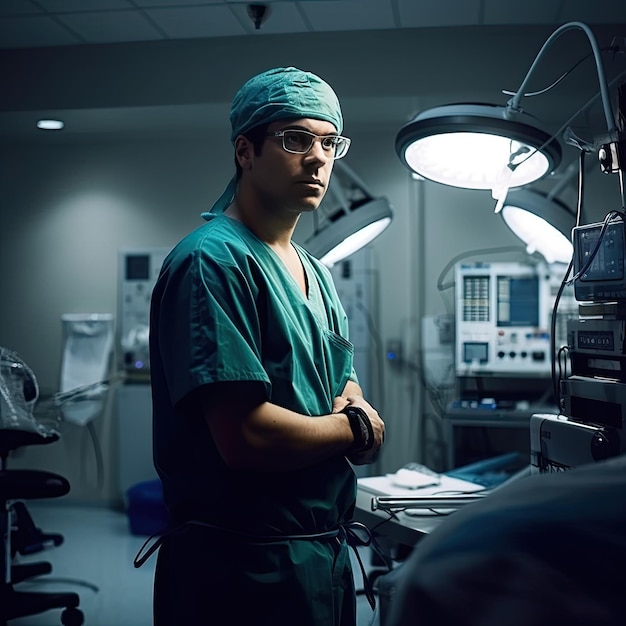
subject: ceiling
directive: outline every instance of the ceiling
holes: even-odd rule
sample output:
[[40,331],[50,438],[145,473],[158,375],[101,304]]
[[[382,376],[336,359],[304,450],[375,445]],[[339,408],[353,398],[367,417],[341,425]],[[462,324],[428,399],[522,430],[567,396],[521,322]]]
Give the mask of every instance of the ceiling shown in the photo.
[[[284,42],[291,58],[318,61],[332,84],[341,84],[344,109],[351,121],[367,123],[384,108],[384,119],[395,124],[407,121],[409,107],[460,93],[477,98],[494,94],[494,86],[516,88],[544,37],[563,23],[577,21],[607,29],[611,35],[626,34],[626,0],[268,0],[256,3],[240,0],[0,0],[0,81],[5,89],[0,104],[0,138],[36,136],[33,118],[38,114],[59,115],[67,122],[63,136],[86,136],[90,133],[195,129],[226,117],[226,107],[241,78],[223,70],[230,58],[217,59],[198,70],[198,59],[213,55],[216,48],[227,58],[233,49],[248,63],[258,55],[258,64],[274,61],[277,41]],[[306,44],[319,45],[320,40],[337,47],[338,61],[319,60]],[[250,14],[250,4],[265,5],[265,15],[257,30]],[[598,89],[590,61],[591,76],[577,73],[578,84]],[[473,69],[467,77],[458,71],[464,62],[473,67],[488,60],[489,71]],[[591,52],[580,38],[572,38],[577,57]],[[483,29],[490,31],[489,50],[480,50]],[[370,43],[372,31],[383,50],[358,48]],[[518,66],[508,56],[519,51],[522,43],[525,49]],[[506,68],[498,68],[498,54],[506,51]],[[361,93],[359,82],[370,79],[369,92]],[[575,60],[568,52],[561,65],[569,68]],[[424,49],[437,56],[437,64],[422,55]],[[408,72],[419,75],[419,81],[403,81]],[[203,82],[192,86],[198,71],[203,72]],[[412,57],[419,43],[422,56],[416,62]],[[576,81],[569,81],[571,90],[577,88]],[[562,110],[554,113],[562,120]]]
[[[626,2],[622,0],[423,0],[271,0],[254,3],[243,0],[1,0],[0,5],[0,49],[188,39],[212,37],[257,36],[307,32],[324,32],[462,26],[508,25],[554,25],[576,20],[589,24],[626,22]],[[257,30],[248,12],[251,4],[266,5],[265,19]]]

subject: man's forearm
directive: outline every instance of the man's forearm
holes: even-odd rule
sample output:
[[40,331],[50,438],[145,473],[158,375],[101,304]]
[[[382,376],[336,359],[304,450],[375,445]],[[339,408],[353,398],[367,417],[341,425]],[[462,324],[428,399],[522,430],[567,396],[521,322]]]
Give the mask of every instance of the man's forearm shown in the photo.
[[221,456],[228,465],[237,469],[257,469],[267,471],[291,471],[314,465],[336,455],[344,454],[353,442],[353,435],[346,416],[337,412],[321,416],[309,416],[300,414],[268,402],[264,402],[251,410],[237,411],[235,407],[214,407],[206,418],[213,437]]

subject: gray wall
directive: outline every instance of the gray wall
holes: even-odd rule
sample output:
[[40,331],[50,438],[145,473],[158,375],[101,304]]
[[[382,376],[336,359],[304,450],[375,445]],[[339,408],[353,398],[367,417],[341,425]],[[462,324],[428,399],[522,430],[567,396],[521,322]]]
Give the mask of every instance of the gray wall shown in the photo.
[[[1,138],[0,182],[3,198],[0,208],[0,344],[16,351],[35,371],[44,394],[57,390],[61,351],[60,314],[67,312],[117,312],[117,257],[119,249],[170,246],[200,222],[199,215],[223,189],[233,170],[224,99],[249,75],[269,65],[299,64],[330,78],[340,95],[346,91],[346,132],[354,141],[346,162],[378,194],[387,196],[396,209],[393,224],[370,247],[376,286],[373,307],[380,347],[390,339],[401,338],[409,361],[420,363],[421,317],[446,312],[451,303],[436,288],[437,278],[450,259],[461,252],[519,244],[494,211],[489,192],[458,190],[411,178],[394,153],[394,140],[401,121],[430,99],[467,100],[490,85],[481,67],[488,65],[511,89],[516,86],[546,32],[533,28],[525,39],[519,30],[509,32],[510,40],[525,43],[521,54],[515,46],[505,46],[510,59],[502,60],[503,29],[486,29],[484,33],[461,32],[444,46],[432,32],[392,35],[384,32],[337,37],[299,37],[298,53],[283,52],[292,38],[266,38],[257,59],[250,59],[250,44],[240,40],[221,40],[213,51],[191,65],[188,73],[203,83],[203,96],[220,116],[199,125],[196,131],[140,132],[69,135],[36,135],[23,140],[7,130]],[[118,463],[114,412],[111,404],[94,426],[104,455],[105,482],[96,488],[92,444],[84,428],[61,423],[62,441],[50,447],[21,449],[13,462],[15,466],[42,467],[65,474],[73,484],[72,498],[97,502],[119,501],[116,474]],[[386,420],[390,437],[376,471],[393,471],[410,460],[429,460],[437,454],[422,447],[424,398],[414,371],[390,368],[378,350],[371,368],[382,377],[370,394]],[[137,81],[119,88],[129,102],[144,106],[152,93],[156,104],[183,97],[167,84],[182,82],[165,62],[163,46],[139,48],[156,51],[162,72],[158,82],[130,67]],[[92,74],[87,61],[71,71],[85,82],[73,84],[74,96],[88,108],[117,81],[104,71],[106,57],[114,52],[91,46]],[[586,221],[595,221],[620,204],[617,178],[601,176],[593,166],[588,176]],[[56,70],[42,55],[14,54],[4,59],[14,63],[10,72],[2,62],[4,77],[15,85],[25,81],[19,67]],[[7,108],[32,97],[33,86],[10,92]],[[47,77],[48,100],[57,106],[69,106],[62,94]],[[571,185],[563,191],[562,198],[573,207],[576,195]],[[443,54],[426,54],[424,48],[429,43]],[[576,159],[577,151],[568,147],[565,160]],[[151,67],[149,57],[142,55],[142,67]],[[310,226],[303,222],[298,229],[301,236]],[[472,49],[474,60],[461,59]],[[369,44],[364,48],[349,47],[351,43]],[[215,83],[215,97],[206,91]],[[39,102],[47,101],[42,86]],[[357,64],[357,49],[365,55]],[[548,191],[554,180],[542,184]],[[565,98],[559,93],[545,98]],[[70,52],[52,51],[51,56]]]

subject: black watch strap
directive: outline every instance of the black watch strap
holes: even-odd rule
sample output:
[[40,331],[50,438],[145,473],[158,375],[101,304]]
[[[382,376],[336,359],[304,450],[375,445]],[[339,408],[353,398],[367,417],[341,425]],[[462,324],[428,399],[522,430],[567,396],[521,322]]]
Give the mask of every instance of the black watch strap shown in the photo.
[[354,442],[351,447],[351,451],[365,451],[371,449],[375,442],[374,431],[368,416],[363,409],[354,406],[348,405],[341,412],[347,416],[354,438]]

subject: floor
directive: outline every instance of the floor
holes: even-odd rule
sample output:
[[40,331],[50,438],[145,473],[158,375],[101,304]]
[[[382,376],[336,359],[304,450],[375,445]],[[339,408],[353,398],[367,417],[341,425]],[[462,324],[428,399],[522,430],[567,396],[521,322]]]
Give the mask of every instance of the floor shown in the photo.
[[[45,561],[52,563],[53,572],[32,581],[20,583],[18,589],[32,591],[73,591],[80,595],[80,607],[85,615],[85,626],[151,626],[152,581],[156,560],[155,555],[139,569],[134,568],[133,559],[146,538],[130,534],[126,513],[99,507],[82,507],[34,502],[28,504],[28,509],[37,527],[46,533],[61,533],[64,537],[64,544],[27,557],[20,557],[20,562]],[[60,626],[60,610],[52,610],[38,615],[12,620],[11,626]],[[358,626],[379,626],[378,611],[373,612],[364,596],[360,594],[357,598],[358,610]],[[362,553],[364,565],[370,567],[370,553]],[[357,588],[361,586],[360,573],[356,573]]]

